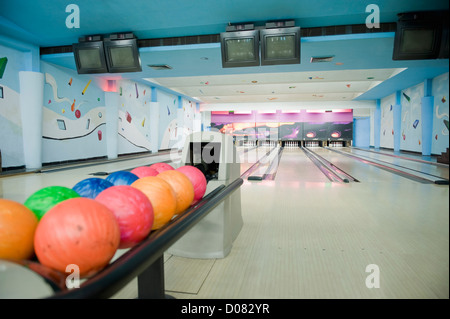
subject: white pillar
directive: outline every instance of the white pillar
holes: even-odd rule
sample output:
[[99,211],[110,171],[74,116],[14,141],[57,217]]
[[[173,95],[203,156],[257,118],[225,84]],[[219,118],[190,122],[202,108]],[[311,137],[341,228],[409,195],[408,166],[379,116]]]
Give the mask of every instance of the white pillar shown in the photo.
[[160,144],[159,137],[159,102],[152,102],[147,104],[150,110],[150,138],[151,152],[153,153],[157,153],[159,149]]
[[29,71],[19,71],[20,95],[20,103],[22,126],[24,158],[26,169],[38,169],[42,167],[42,123],[43,111],[44,89],[44,76],[42,73]]
[[108,159],[114,159],[118,157],[118,123],[119,117],[118,113],[119,105],[119,100],[117,92],[105,92],[106,121],[106,135],[107,155]]

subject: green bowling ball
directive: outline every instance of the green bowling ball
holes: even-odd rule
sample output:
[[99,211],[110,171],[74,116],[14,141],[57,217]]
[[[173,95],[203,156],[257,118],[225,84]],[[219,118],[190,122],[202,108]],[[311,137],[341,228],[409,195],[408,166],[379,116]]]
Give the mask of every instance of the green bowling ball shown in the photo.
[[24,205],[30,209],[36,216],[39,220],[43,217],[45,213],[58,203],[71,198],[80,197],[80,195],[75,191],[73,189],[61,186],[50,186],[41,189],[32,194],[25,202]]

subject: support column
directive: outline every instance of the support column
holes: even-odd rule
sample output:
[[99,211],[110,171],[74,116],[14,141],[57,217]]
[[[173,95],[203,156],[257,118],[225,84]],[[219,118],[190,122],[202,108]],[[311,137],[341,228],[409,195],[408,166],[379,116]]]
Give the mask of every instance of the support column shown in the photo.
[[380,147],[380,141],[381,121],[381,102],[378,98],[378,100],[376,100],[376,108],[374,114],[374,129],[373,127],[374,133],[374,147],[375,149],[379,149]]
[[421,111],[422,133],[422,156],[431,156],[433,125],[433,114],[434,96],[432,96],[432,79],[426,79],[424,83],[424,96],[421,101]]
[[43,112],[44,90],[44,76],[41,72],[21,71],[19,72],[20,94],[20,103],[22,126],[24,158],[26,169],[38,169],[42,167],[42,124]]
[[393,118],[394,140],[394,152],[399,152],[400,150],[401,134],[401,115],[402,111],[401,98],[401,91],[397,91],[396,94],[396,103],[393,107]]
[[119,107],[119,100],[117,92],[105,92],[106,121],[106,133],[107,155],[108,159],[114,159],[118,157],[118,125],[119,117],[118,113]]
[[150,139],[151,153],[157,153],[159,149],[160,145],[159,136],[159,105],[157,97],[157,91],[156,87],[151,87],[151,102],[148,107],[150,108]]

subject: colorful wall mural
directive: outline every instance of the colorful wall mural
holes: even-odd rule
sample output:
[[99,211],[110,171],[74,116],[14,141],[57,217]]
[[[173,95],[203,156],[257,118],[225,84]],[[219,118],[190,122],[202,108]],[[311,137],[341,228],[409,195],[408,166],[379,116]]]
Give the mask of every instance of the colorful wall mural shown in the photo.
[[41,62],[41,71],[44,75],[43,128],[42,135],[43,163],[106,156],[106,144],[104,140],[105,124],[105,109],[104,92],[90,76],[80,76],[74,71],[57,67],[47,63]]
[[420,84],[402,91],[401,98],[402,111],[401,116],[401,130],[400,149],[408,151],[418,152],[422,152],[422,125],[419,125],[421,121],[421,100],[424,95],[424,84],[420,82]]
[[215,129],[227,134],[231,134],[235,136],[251,139],[310,140],[318,139],[325,140],[351,140],[353,133],[353,114],[352,110],[348,110],[331,112],[319,111],[310,111],[302,110],[297,113],[284,113],[280,112],[264,114],[253,111],[251,114],[236,114],[229,112],[212,112],[211,117],[211,128]]
[[[425,94],[424,83],[420,83],[412,87],[404,89],[400,93],[401,109],[401,122],[400,150],[422,153],[422,148],[423,144],[422,137],[422,99]],[[432,155],[439,155],[449,147],[449,106],[448,102],[449,88],[449,73],[445,73],[431,80],[431,94],[434,100],[432,137],[431,152]],[[396,102],[396,94],[392,94],[382,99],[380,103],[381,114],[380,135],[380,147],[394,149],[394,109]],[[374,112],[371,112],[371,123],[374,123]],[[371,145],[373,145],[373,139],[371,139]],[[379,132],[373,132],[374,135]]]
[[20,98],[19,75],[17,70],[20,70],[26,58],[23,52],[9,48],[0,45],[1,72],[0,81],[0,149],[2,160],[2,167],[18,167],[24,165],[23,139],[22,130],[22,124],[20,108]]
[[122,80],[117,82],[117,93],[119,96],[118,121],[118,133],[119,137],[118,144],[118,154],[135,153],[135,152],[150,151],[150,113],[149,104],[151,101],[151,87],[128,80]]
[[175,145],[177,141],[178,133],[178,109],[179,105],[178,97],[172,94],[159,90],[157,92],[157,98],[159,105],[159,134],[160,140],[159,145],[159,149],[169,149],[176,146]]
[[432,84],[432,94],[434,98],[433,126],[432,153],[439,155],[449,147],[449,104],[448,100],[449,96],[449,73],[446,73],[433,79]]
[[381,115],[380,138],[380,147],[388,148],[393,149],[394,147],[394,118],[393,113],[394,113],[393,109],[396,102],[396,96],[397,95],[393,94],[381,99],[380,109],[381,107]]

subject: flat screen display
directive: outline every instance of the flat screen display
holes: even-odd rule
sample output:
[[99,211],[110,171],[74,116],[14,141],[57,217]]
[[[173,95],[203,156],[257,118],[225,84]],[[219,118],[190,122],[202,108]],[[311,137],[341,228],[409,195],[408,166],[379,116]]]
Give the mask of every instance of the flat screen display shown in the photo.
[[295,64],[300,64],[300,27],[289,27],[287,28],[283,28],[265,29],[260,31],[261,53],[261,65]]
[[220,34],[221,43],[222,66],[225,68],[236,67],[260,66],[259,45],[259,30],[246,30],[244,31],[240,31],[224,32]]
[[106,58],[109,72],[112,73],[133,72],[137,72],[142,71],[140,58],[136,39],[127,39],[125,40],[107,40],[104,42]]
[[267,36],[266,39],[265,52],[265,56],[269,59],[279,59],[277,58],[286,59],[295,58],[295,39],[294,35],[288,35],[286,36]]
[[225,44],[226,48],[226,55],[227,61],[232,62],[237,62],[252,61],[256,59],[254,50],[255,42],[253,38],[245,38],[243,39],[230,39],[226,40]]
[[105,56],[104,53],[103,41],[94,41],[92,42],[82,42],[73,44],[73,51],[78,74],[104,73],[108,72]]
[[410,53],[415,54],[419,53],[419,54],[432,52],[434,48],[435,30],[431,28],[427,28],[425,29],[407,29],[403,30],[402,40],[401,42],[400,51],[404,53]]
[[116,47],[110,48],[111,60],[113,66],[116,67],[128,67],[131,65],[135,65],[136,62],[133,54],[133,50],[131,46],[126,46],[124,47]]
[[93,69],[101,68],[102,66],[102,60],[100,55],[100,51],[96,48],[88,48],[84,49],[80,49],[78,53],[81,66],[84,68]]

